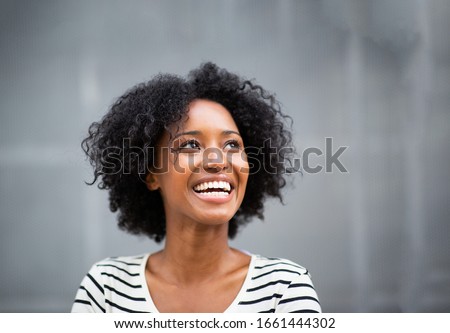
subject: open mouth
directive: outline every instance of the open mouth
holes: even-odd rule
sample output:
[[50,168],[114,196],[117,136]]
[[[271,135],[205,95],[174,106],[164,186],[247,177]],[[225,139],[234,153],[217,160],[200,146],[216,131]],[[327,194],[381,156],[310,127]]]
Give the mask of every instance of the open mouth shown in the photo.
[[203,196],[210,197],[225,197],[229,196],[229,195],[233,189],[230,183],[229,183],[225,181],[215,181],[211,182],[204,182],[194,186],[193,190],[197,193]]

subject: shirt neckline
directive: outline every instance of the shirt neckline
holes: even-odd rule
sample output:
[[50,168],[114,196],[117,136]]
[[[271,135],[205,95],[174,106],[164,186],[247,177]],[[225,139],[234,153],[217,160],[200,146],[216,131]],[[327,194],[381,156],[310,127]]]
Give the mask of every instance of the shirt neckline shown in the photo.
[[[256,255],[245,252],[243,253],[250,255],[250,261],[248,270],[246,276],[242,285],[238,293],[231,303],[223,313],[231,312],[235,312],[235,307],[237,306],[248,288],[247,286],[250,282],[254,268],[254,264]],[[160,313],[155,305],[151,296],[150,291],[147,284],[145,270],[148,259],[151,254],[149,253],[143,257],[141,264],[139,273],[142,287],[145,289],[146,306],[148,311],[152,313]]]

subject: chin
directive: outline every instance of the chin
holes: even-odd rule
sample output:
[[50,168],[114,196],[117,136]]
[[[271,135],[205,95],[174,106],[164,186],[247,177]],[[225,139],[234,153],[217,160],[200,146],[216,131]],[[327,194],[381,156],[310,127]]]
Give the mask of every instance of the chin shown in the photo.
[[220,214],[220,215],[213,214],[209,215],[210,214],[207,215],[202,217],[199,221],[201,221],[205,224],[210,225],[219,225],[228,223],[234,215],[225,214],[227,215]]

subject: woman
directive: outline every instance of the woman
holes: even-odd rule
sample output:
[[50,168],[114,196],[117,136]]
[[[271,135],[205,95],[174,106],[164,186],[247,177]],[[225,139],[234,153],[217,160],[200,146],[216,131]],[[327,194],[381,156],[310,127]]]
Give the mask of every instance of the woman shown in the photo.
[[136,86],[119,98],[101,122],[90,125],[89,135],[83,142],[83,147],[94,168],[95,181],[101,176],[100,188],[110,190],[110,210],[119,212],[119,227],[133,233],[146,235],[158,242],[166,238],[164,248],[156,253],[132,257],[118,257],[102,260],[93,266],[82,282],[71,312],[320,312],[321,308],[308,271],[304,268],[288,260],[254,255],[229,247],[228,238],[234,237],[238,228],[255,216],[263,219],[263,201],[269,196],[281,198],[281,189],[285,184],[285,165],[290,160],[285,148],[291,145],[291,136],[284,123],[284,118],[274,97],[260,87],[210,63],[206,63],[190,73],[187,79],[169,75],[159,75],[149,82]]

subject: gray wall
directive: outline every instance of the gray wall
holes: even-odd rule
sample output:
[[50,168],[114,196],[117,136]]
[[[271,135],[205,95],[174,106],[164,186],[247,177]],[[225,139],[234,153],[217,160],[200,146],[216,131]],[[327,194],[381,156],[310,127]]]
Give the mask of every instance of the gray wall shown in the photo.
[[[108,211],[107,194],[82,182],[91,179],[91,171],[81,152],[80,143],[90,123],[100,118],[114,99],[131,86],[160,72],[184,74],[207,59],[258,82],[278,95],[286,111],[294,118],[295,141],[300,152],[309,147],[324,149],[325,137],[333,137],[334,151],[340,146],[349,146],[339,159],[349,171],[298,175],[286,192],[284,206],[275,201],[268,201],[265,222],[255,220],[232,242],[233,246],[270,256],[286,257],[305,265],[311,272],[325,312],[407,312],[450,311],[450,175],[449,171],[450,153],[450,3],[444,0],[416,1],[403,0],[355,1],[106,1],[21,1],[1,1],[0,9],[0,312],[68,312],[80,281],[92,263],[107,256],[135,254],[157,250],[159,246],[144,238],[128,235],[117,229],[114,215]],[[322,156],[310,159],[314,164],[325,162]]]

